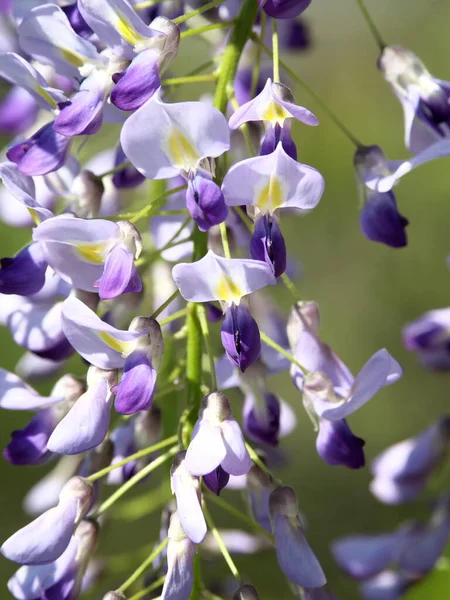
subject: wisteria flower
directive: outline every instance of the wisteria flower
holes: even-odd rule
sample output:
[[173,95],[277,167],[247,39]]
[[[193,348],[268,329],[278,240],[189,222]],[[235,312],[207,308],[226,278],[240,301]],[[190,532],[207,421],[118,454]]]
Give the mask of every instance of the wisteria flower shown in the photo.
[[449,336],[450,326],[450,308],[446,308],[429,311],[414,321],[406,325],[403,329],[402,335],[404,344],[408,350],[416,352],[421,364],[427,368],[434,370],[447,370],[450,366],[450,348],[449,344],[450,340]]
[[167,573],[162,592],[161,600],[188,600],[192,590],[194,582],[194,564],[193,564],[196,547],[183,530],[178,513],[175,511],[171,516],[168,534],[169,541],[167,549]]
[[224,471],[231,475],[244,475],[249,471],[252,463],[248,453],[240,427],[233,417],[228,400],[222,393],[214,392],[204,397],[198,420],[195,426],[185,459],[185,466],[190,473],[197,476],[209,474],[220,465]]

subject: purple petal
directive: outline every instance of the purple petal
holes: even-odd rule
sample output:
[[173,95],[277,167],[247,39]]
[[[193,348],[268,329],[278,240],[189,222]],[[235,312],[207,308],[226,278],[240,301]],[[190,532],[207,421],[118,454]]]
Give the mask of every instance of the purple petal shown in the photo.
[[385,570],[370,580],[363,582],[361,589],[363,596],[365,600],[398,600],[403,597],[405,593],[412,583],[403,573]]
[[186,205],[192,217],[196,222],[201,231],[208,231],[211,227],[219,224],[225,221],[228,215],[228,208],[226,204],[221,190],[218,185],[211,180],[198,174],[194,178],[188,180],[188,187],[186,191]]
[[[125,167],[114,174],[112,179],[114,186],[118,189],[128,189],[136,187],[145,181],[145,177],[140,173],[137,170],[134,166],[130,165],[130,166]],[[127,161],[127,157],[119,144],[115,158],[115,167]]]
[[399,547],[400,539],[397,534],[380,534],[378,535],[370,535],[350,536],[337,541],[333,543],[332,549],[335,559],[340,567],[351,576],[358,579],[367,579],[376,575],[386,568],[394,558]]
[[210,491],[219,496],[221,491],[226,487],[230,479],[230,475],[219,465],[215,470],[210,473],[203,475],[203,482]]
[[267,214],[257,217],[250,244],[250,254],[253,259],[263,261],[273,268],[275,277],[279,277],[285,272],[287,256],[285,241],[280,229],[278,219],[274,216]]
[[41,396],[33,389],[29,386],[16,375],[0,368],[0,408],[11,410],[34,410],[43,408],[62,401],[63,397],[45,397]]
[[311,0],[259,0],[259,4],[262,5],[264,11],[270,16],[277,19],[288,19],[296,17],[306,10],[311,3]]
[[168,565],[166,578],[164,584],[161,597],[165,600],[189,600],[193,586],[194,580],[193,572],[194,568],[193,562],[196,549],[195,545],[187,538],[177,541],[169,540],[169,544],[167,550],[167,561]]
[[409,531],[405,531],[402,547],[397,558],[397,562],[401,570],[414,576],[423,576],[432,570],[440,556],[444,553],[450,534],[450,523],[448,519],[442,523],[427,525],[420,524],[412,527]]
[[262,402],[254,396],[247,394],[245,400],[243,411],[244,425],[245,431],[252,437],[263,444],[267,444],[271,446],[278,446],[278,438],[280,431],[280,421],[281,409],[279,399],[273,394],[269,393],[265,393],[262,398]]
[[152,49],[147,49],[137,55],[124,72],[120,74],[120,78],[115,85],[111,93],[111,102],[120,109],[126,111],[133,111],[137,109],[153,96],[153,94],[161,87],[161,82],[159,72],[159,54]]
[[327,463],[331,465],[343,465],[353,469],[363,468],[365,464],[364,447],[365,441],[353,434],[345,419],[335,421],[331,421],[324,419],[320,419],[319,432],[316,442],[316,446],[319,456]]
[[56,427],[48,442],[48,448],[53,452],[70,455],[81,453],[96,447],[104,440],[109,427],[111,402],[109,398],[110,394],[107,381],[103,379],[90,387],[88,391],[79,398],[69,412]]
[[228,474],[236,476],[247,474],[252,466],[252,462],[248,453],[243,435],[240,427],[234,419],[230,418],[222,422],[220,427],[226,450],[226,454],[224,458],[221,462],[221,466]]
[[14,86],[6,95],[0,103],[0,134],[11,136],[15,136],[23,133],[32,127],[36,120],[39,108],[36,101],[30,93],[20,87]]
[[106,258],[103,274],[99,280],[95,285],[98,285],[99,295],[102,300],[107,300],[115,298],[125,293],[140,292],[142,289],[142,282],[134,264],[134,256],[124,248],[118,245],[110,252]]
[[308,588],[315,588],[325,585],[326,579],[323,571],[316,557],[310,547],[307,541],[300,524],[295,526],[291,524],[287,517],[276,513],[273,522],[273,529],[277,558],[281,569],[287,578],[298,585]]
[[157,372],[153,367],[151,361],[147,355],[147,351],[135,350],[125,361],[122,378],[119,384],[112,389],[116,395],[115,404],[116,411],[121,414],[133,414],[141,410],[147,410],[151,407],[155,390]]
[[4,258],[0,260],[1,269],[0,272],[0,293],[5,294],[15,294],[27,296],[37,293],[41,290],[45,282],[45,273],[48,265],[44,257],[43,249],[39,243],[32,243],[19,252],[14,258]]
[[382,243],[394,248],[406,247],[407,243],[406,227],[410,222],[398,212],[395,196],[392,192],[382,193],[370,191],[366,187],[366,199],[360,215],[360,220],[361,228],[364,234],[369,240]]
[[4,458],[12,464],[19,465],[35,465],[43,463],[51,457],[47,447],[48,440],[56,425],[56,419],[51,409],[45,409],[34,416],[25,428],[21,430],[13,431],[11,435],[12,439],[3,452]]
[[243,372],[252,364],[257,360],[261,352],[261,343],[259,329],[255,320],[245,306],[241,304],[237,306],[233,303],[226,311],[224,320],[222,324],[221,333],[222,344],[230,360]]
[[5,557],[20,564],[35,565],[50,563],[59,558],[68,546],[74,529],[78,511],[78,502],[75,498],[61,503],[58,506],[49,510],[13,535],[2,545],[1,550]]

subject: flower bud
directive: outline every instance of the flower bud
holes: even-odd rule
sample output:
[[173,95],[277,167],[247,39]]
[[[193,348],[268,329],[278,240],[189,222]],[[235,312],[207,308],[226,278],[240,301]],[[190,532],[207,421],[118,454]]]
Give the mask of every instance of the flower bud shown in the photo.
[[267,263],[273,270],[275,277],[281,276],[286,271],[286,263],[287,257],[285,241],[280,229],[277,217],[268,213],[258,217],[256,221],[254,231],[250,243],[250,254],[253,259],[262,261]]
[[307,9],[311,2],[311,0],[258,0],[259,4],[268,15],[276,19],[290,19],[298,16]]
[[78,499],[78,508],[77,521],[80,521],[90,510],[94,497],[94,486],[86,480],[78,476],[74,476],[65,484],[60,493],[59,497],[59,501],[63,503],[74,499]]
[[213,392],[203,397],[201,408],[202,417],[208,419],[210,422],[219,424],[229,417],[232,417],[232,410],[228,398],[223,393],[217,392]]
[[71,187],[71,192],[74,197],[75,211],[78,217],[96,217],[99,213],[101,206],[102,197],[105,189],[102,180],[89,170],[82,170],[75,178]]
[[186,191],[186,205],[192,217],[195,221],[201,231],[207,231],[212,227],[225,221],[228,215],[228,208],[225,202],[223,194],[219,186],[210,179],[202,174],[198,174],[193,177],[189,176],[188,181],[188,187]]
[[252,585],[246,584],[238,589],[233,596],[233,600],[259,600],[259,596],[256,589]]
[[216,495],[219,496],[221,491],[225,488],[229,481],[230,477],[228,473],[219,465],[218,467],[208,474],[205,474],[202,479],[207,488],[211,491]]
[[134,225],[128,221],[118,221],[117,224],[120,228],[122,243],[125,249],[133,255],[135,259],[139,258],[142,251],[142,239],[140,233]]
[[223,346],[230,360],[243,372],[253,363],[257,360],[261,352],[261,343],[258,325],[248,309],[242,303],[237,306],[233,303],[226,311],[221,330],[221,338]]
[[298,515],[298,507],[297,498],[294,490],[286,485],[282,487],[279,487],[272,491],[269,502],[271,518],[274,519],[276,514],[280,514],[290,520],[295,520]]

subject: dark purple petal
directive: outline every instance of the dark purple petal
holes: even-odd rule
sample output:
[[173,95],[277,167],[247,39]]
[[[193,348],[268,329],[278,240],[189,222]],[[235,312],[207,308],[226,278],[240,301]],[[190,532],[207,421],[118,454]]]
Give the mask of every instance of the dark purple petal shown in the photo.
[[91,135],[97,133],[101,127],[103,120],[103,107],[105,100],[105,91],[104,86],[95,73],[86,78],[81,85],[79,90],[64,107],[56,118],[54,126],[55,131],[65,136],[86,135]]
[[243,372],[252,364],[256,361],[260,354],[261,350],[261,345],[259,329],[257,324],[247,308],[241,304],[237,307],[234,303],[226,312],[221,331],[221,338],[223,346],[230,360]]
[[205,303],[206,314],[209,321],[213,322],[217,322],[222,320],[224,315],[222,310],[221,307],[220,307],[215,304],[211,302],[206,302],[208,303]]
[[64,335],[61,328],[61,338],[58,342],[49,347],[44,350],[38,351],[33,351],[33,353],[42,358],[51,360],[56,361],[60,361],[65,359],[72,355],[75,351],[67,339]]
[[279,32],[280,36],[279,40],[281,48],[290,51],[308,50],[311,46],[311,35],[309,25],[302,19],[292,19],[294,20],[284,21],[280,22]]
[[250,254],[253,259],[265,262],[272,267],[275,276],[278,277],[285,273],[287,256],[285,241],[280,229],[278,219],[273,215],[267,213],[257,218],[250,243]]
[[207,488],[219,497],[221,491],[225,488],[228,483],[230,476],[227,472],[223,470],[220,464],[215,470],[210,473],[203,476],[203,481]]
[[353,434],[345,419],[335,421],[331,421],[324,419],[320,419],[319,433],[316,442],[317,451],[320,457],[327,463],[331,465],[342,465],[354,469],[362,468],[365,464],[364,447],[365,441]]
[[47,442],[56,425],[55,418],[52,409],[46,409],[37,413],[31,420],[25,428],[21,430],[13,431],[11,435],[12,439],[4,450],[3,455],[6,460],[12,464],[19,465],[35,465],[43,463],[50,458],[51,454],[47,448]]
[[71,143],[71,139],[54,131],[53,122],[47,124],[43,127],[30,138],[11,147],[7,152],[7,158],[18,165],[18,171],[26,175],[45,175],[58,169],[66,162],[69,152]]
[[397,533],[390,534],[366,535],[356,535],[343,538],[333,543],[332,547],[332,551],[336,561],[341,568],[352,577],[359,579],[368,579],[373,577],[388,567],[389,564],[394,560],[401,543],[401,538]]
[[47,263],[44,258],[40,243],[32,243],[19,252],[14,258],[6,258],[0,259],[0,293],[27,296],[37,293],[41,290],[45,282],[45,274],[47,267]]
[[[112,180],[115,187],[119,189],[128,189],[136,187],[145,181],[145,177],[140,173],[137,170],[134,166],[130,165],[113,174]],[[119,144],[115,158],[115,167],[127,161],[127,157]]]
[[400,248],[407,245],[407,237],[405,229],[409,221],[398,212],[397,205],[393,192],[379,193],[367,189],[366,201],[360,214],[360,222],[361,228],[365,236],[370,240],[382,243],[394,248]]
[[249,435],[261,443],[273,446],[277,446],[280,429],[280,404],[278,398],[273,394],[267,393],[263,395],[264,406],[260,406],[255,402],[253,398],[248,396],[244,408],[244,428]]
[[132,292],[140,292],[142,289],[142,282],[134,264],[134,258],[132,254],[120,246],[116,246],[108,255],[106,259],[103,275],[95,285],[99,287],[99,297],[104,300],[116,298],[122,294]]
[[280,140],[284,150],[292,159],[297,160],[297,148],[291,136],[289,120],[286,120],[282,128],[277,122],[274,126],[270,122],[266,126],[266,133],[261,145],[260,155],[265,155],[272,154],[277,147]]
[[226,204],[220,187],[211,180],[198,174],[194,178],[188,181],[188,187],[186,191],[186,205],[192,217],[196,222],[201,231],[208,231],[212,226],[217,225],[225,221],[228,215],[228,208]]
[[450,530],[450,521],[447,519],[442,523],[426,525],[420,523],[414,524],[403,532],[403,542],[397,558],[398,565],[404,571],[412,575],[418,576],[422,576],[430,572],[434,567],[438,559],[444,552],[449,538]]
[[110,96],[112,104],[125,111],[132,111],[137,109],[150,99],[161,85],[159,72],[158,55],[154,50],[148,49],[138,54],[133,60],[126,70],[120,74],[120,77],[112,91]]
[[35,123],[39,108],[34,98],[24,89],[15,85],[6,95],[0,103],[0,133],[7,135],[18,135],[27,130]]
[[92,29],[91,29],[82,16],[78,8],[77,2],[72,3],[62,7],[63,12],[65,13],[70,23],[73,30],[81,37],[88,39],[93,33]]
[[74,597],[71,593],[74,588],[76,581],[77,571],[74,565],[57,583],[44,591],[42,596],[39,600],[74,600]]
[[133,414],[141,410],[148,410],[151,406],[155,390],[156,380],[157,374],[148,357],[146,351],[139,350],[135,350],[130,356],[126,358],[122,378],[119,384],[114,387],[112,391],[116,394],[115,405],[116,411],[122,414]]
[[258,0],[260,5],[269,16],[279,19],[288,19],[293,18],[299,15],[308,8],[312,0]]

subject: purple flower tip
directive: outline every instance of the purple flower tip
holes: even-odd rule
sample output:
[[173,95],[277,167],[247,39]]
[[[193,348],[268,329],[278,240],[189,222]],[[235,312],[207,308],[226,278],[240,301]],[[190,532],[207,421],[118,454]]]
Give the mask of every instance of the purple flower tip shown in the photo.
[[233,303],[226,311],[221,331],[221,338],[223,346],[230,360],[243,372],[252,364],[256,361],[260,354],[261,350],[261,345],[259,329],[257,324],[247,308],[241,304],[237,306]]

